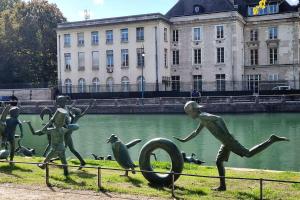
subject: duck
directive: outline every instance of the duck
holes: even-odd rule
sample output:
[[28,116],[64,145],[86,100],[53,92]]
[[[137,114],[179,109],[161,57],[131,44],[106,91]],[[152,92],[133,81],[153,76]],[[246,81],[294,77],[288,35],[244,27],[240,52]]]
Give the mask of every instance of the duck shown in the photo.
[[4,150],[0,150],[0,160],[4,159],[7,160],[8,160],[9,154],[10,156],[10,151],[7,149],[2,149]]
[[19,139],[18,142],[18,146],[16,150],[15,151],[15,152],[23,154],[24,156],[33,157],[31,156],[35,155],[35,149],[25,147],[21,145],[21,139]]
[[107,160],[112,161],[112,156],[110,155],[105,156],[107,157],[101,156],[97,156],[97,155],[92,153],[91,155],[93,156],[95,160]]
[[192,153],[190,157],[187,157],[186,153],[185,152],[181,152],[182,156],[183,156],[184,162],[188,163],[192,163],[200,165],[204,164],[205,162],[195,158],[193,158],[197,155],[194,153]]

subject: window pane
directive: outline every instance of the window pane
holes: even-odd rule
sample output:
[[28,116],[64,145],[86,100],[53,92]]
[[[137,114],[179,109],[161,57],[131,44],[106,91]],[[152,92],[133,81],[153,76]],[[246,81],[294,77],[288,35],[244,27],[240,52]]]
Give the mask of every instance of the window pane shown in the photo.
[[84,44],[84,33],[79,33],[77,34],[78,40],[78,46],[83,46]]
[[128,49],[122,49],[121,52],[121,63],[123,67],[125,67],[129,66],[129,58]]
[[142,48],[138,48],[137,51],[137,66],[140,67],[144,67],[145,63],[145,58],[143,54],[144,54],[144,49]]
[[136,30],[136,37],[137,41],[144,41],[144,28],[142,27],[138,27]]
[[95,67],[99,67],[99,52],[97,51],[93,51],[92,54],[92,66]]
[[91,40],[93,45],[97,45],[99,42],[99,33],[96,31],[95,31],[91,33]]
[[193,78],[193,89],[197,91],[202,91],[202,75],[194,75]]
[[194,28],[194,41],[200,41],[201,39],[201,28]]
[[126,28],[127,29],[122,29],[121,32],[121,42],[128,42],[128,29]]
[[109,50],[106,52],[107,56],[107,67],[113,67],[114,65],[114,60],[113,51],[111,50]]
[[81,68],[85,66],[85,53],[83,52],[79,52],[78,55],[78,66]]
[[64,37],[64,46],[66,47],[70,47],[71,45],[71,35],[69,34],[65,34]]
[[113,43],[113,31],[111,30],[107,30],[106,33],[106,43],[110,44]]
[[70,53],[66,53],[64,54],[65,64],[65,69],[67,70],[71,70],[71,54]]

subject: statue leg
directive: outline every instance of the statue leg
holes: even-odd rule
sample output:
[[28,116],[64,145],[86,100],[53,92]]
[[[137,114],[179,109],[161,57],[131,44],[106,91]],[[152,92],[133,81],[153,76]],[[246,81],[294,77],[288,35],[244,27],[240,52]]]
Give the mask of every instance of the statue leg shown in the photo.
[[52,135],[48,134],[47,135],[48,144],[43,154],[43,158],[44,156],[45,158],[48,153],[50,149],[51,145],[51,136]]
[[45,167],[45,163],[48,163],[51,159],[52,158],[56,156],[57,156],[57,152],[52,149],[51,150],[47,155],[44,161],[43,160],[43,164],[38,164],[38,167],[41,167],[39,168],[44,169]]
[[68,135],[66,139],[66,144],[69,148],[72,153],[79,159],[81,167],[80,167],[79,170],[82,169],[82,166],[85,166],[86,164],[86,163],[83,159],[81,155],[75,150],[73,142],[71,135]]
[[221,177],[220,179],[220,183],[219,187],[215,188],[213,188],[213,190],[220,191],[226,191],[225,171],[224,162],[227,162],[229,158],[230,154],[230,151],[225,145],[221,145],[221,146],[218,153],[216,160],[216,164],[218,169],[219,176]]
[[[67,165],[67,159],[66,161],[65,151],[61,151],[59,154],[59,159],[60,157],[61,162],[63,165]],[[64,171],[64,175],[67,176],[69,175],[68,168],[67,166],[63,166]]]
[[249,150],[248,151],[245,155],[247,157],[251,157],[261,152],[266,149],[274,143],[276,142],[283,141],[289,141],[287,138],[283,137],[279,137],[275,135],[271,135],[269,139],[262,143],[255,146]]
[[[11,140],[10,142],[9,140],[10,146],[10,161],[13,161],[15,153],[15,140]],[[13,163],[10,163],[10,165],[13,165]]]

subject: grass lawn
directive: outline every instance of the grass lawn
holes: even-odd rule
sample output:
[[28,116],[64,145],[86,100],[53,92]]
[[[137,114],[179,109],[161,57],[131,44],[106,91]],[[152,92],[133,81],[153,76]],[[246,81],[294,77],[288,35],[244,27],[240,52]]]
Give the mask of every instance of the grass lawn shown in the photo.
[[[184,199],[208,199],[212,200],[225,199],[259,199],[259,181],[227,180],[227,185],[228,191],[224,192],[217,192],[211,191],[211,188],[218,185],[218,179],[214,179],[190,177],[181,176],[176,183],[176,197]],[[129,178],[120,176],[124,172],[102,170],[102,182],[103,190],[111,192],[163,198],[167,199],[171,197],[171,192],[170,188],[159,188],[149,185],[145,178],[139,173],[135,175],[130,174]],[[50,182],[53,186],[66,189],[87,190],[97,190],[97,169],[85,169],[81,171],[75,169],[70,169],[70,176],[67,180],[63,175],[63,170],[53,166],[50,166]],[[45,185],[45,172],[36,166],[32,165],[17,164],[11,168],[7,163],[0,163],[0,183],[11,183],[15,184],[36,186]],[[273,183],[268,182],[264,184],[264,199],[268,199],[272,200],[277,199],[291,199],[296,200],[300,199],[300,184]],[[241,170],[227,169],[227,176],[234,177],[261,178],[296,181],[300,181],[300,173],[292,172],[247,171]],[[185,164],[184,173],[203,175],[208,175],[217,176],[217,171],[215,167],[200,166],[189,164]],[[100,166],[114,168],[119,168],[116,162],[108,161],[101,161],[87,160],[88,165],[93,166]],[[15,161],[36,162],[41,162],[43,158],[28,158],[16,157]],[[168,163],[155,163],[156,170],[163,170],[167,171]],[[69,160],[69,164],[80,164],[75,160]]]

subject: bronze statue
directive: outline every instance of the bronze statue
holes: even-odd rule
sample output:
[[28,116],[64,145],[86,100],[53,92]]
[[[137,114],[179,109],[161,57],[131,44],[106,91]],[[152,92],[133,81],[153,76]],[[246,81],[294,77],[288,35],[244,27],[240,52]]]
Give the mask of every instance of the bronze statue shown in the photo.
[[[72,106],[73,108],[73,103],[71,106],[67,106],[67,104],[70,100],[70,97],[66,96],[57,96],[55,103],[56,108],[62,108],[67,110],[68,111]],[[41,111],[40,116],[40,117],[43,121],[44,120],[44,116],[47,115],[49,116],[49,121],[52,118],[53,114],[52,110],[50,108],[46,107]],[[45,150],[44,149],[43,157],[46,157],[50,149],[51,145],[51,135],[49,134],[47,134],[48,145],[47,146]],[[69,124],[71,119],[70,118],[68,115],[66,118],[66,124]],[[50,124],[47,125],[50,127]]]
[[[4,135],[4,142],[8,142],[10,147],[10,161],[13,161],[15,153],[15,137],[17,138],[19,137],[23,138],[23,131],[22,124],[18,118],[19,117],[20,109],[17,107],[11,107],[9,110],[10,117],[7,118],[5,122]],[[20,136],[16,136],[15,134],[17,125],[20,129]],[[13,165],[13,163],[10,163],[10,165]]]
[[200,123],[197,129],[188,136],[186,138],[182,139],[175,137],[173,137],[181,142],[185,142],[189,141],[197,136],[202,130],[202,129],[207,128],[213,136],[215,136],[222,144],[220,148],[219,152],[217,156],[216,163],[218,170],[220,178],[220,186],[213,189],[219,191],[226,191],[225,174],[225,169],[223,163],[228,161],[231,152],[232,152],[242,157],[251,157],[259,153],[267,148],[271,145],[276,142],[283,141],[288,141],[288,139],[284,137],[279,137],[275,135],[271,135],[269,139],[262,143],[250,149],[246,148],[242,145],[230,134],[224,121],[221,117],[207,113],[201,111],[202,106],[198,105],[195,101],[190,101],[185,104],[184,109],[187,114],[194,119],[199,119]]
[[[90,105],[86,107],[84,111],[83,111],[79,108],[74,108],[74,103],[68,107],[67,104],[70,100],[71,99],[67,96],[58,96],[56,100],[56,106],[59,108],[64,108],[68,113],[67,117],[66,118],[66,124],[73,124],[77,123],[80,118],[84,116],[89,108],[93,105],[94,101],[91,101]],[[65,135],[65,143],[66,147],[69,147],[70,151],[79,159],[80,163],[79,171],[82,167],[86,165],[86,164],[84,160],[80,154],[75,150],[72,137],[72,130],[69,130]],[[47,108],[44,108],[41,113],[41,118],[43,121],[44,114],[48,114],[50,119],[52,117],[52,113],[51,109]],[[48,140],[48,144],[44,153],[44,156],[46,156],[48,151],[51,145],[51,136],[49,133],[47,136]]]
[[132,147],[141,142],[141,140],[139,139],[134,140],[128,143],[129,144],[124,144],[117,136],[113,134],[107,141],[107,143],[111,143],[112,144],[112,148],[113,154],[115,158],[119,165],[125,169],[126,169],[125,176],[128,176],[128,170],[131,169],[132,173],[135,174],[135,169],[133,168],[137,167],[133,162],[129,154],[128,149]]
[[[45,125],[41,130],[35,131],[34,130],[30,122],[27,122],[29,125],[31,132],[35,135],[39,135],[50,134],[51,136],[51,148],[45,159],[43,164],[39,164],[38,166],[43,169],[45,168],[45,163],[47,163],[52,159],[50,158],[54,158],[57,156],[59,157],[62,163],[62,164],[67,165],[67,163],[65,153],[65,148],[64,139],[65,133],[71,130],[72,131],[79,129],[78,125],[74,124],[66,124],[66,118],[68,115],[68,111],[62,108],[58,108],[54,115],[51,119],[50,122]],[[67,176],[69,175],[67,166],[63,166],[64,170],[64,175]]]
[[7,116],[9,113],[9,111],[11,107],[12,106],[8,105],[3,109],[2,115],[1,113],[0,124],[0,135],[1,143],[1,147],[4,148],[4,147],[7,148],[7,142],[5,138],[5,134],[6,120]]
[[[65,135],[65,143],[68,148],[69,146],[70,151],[79,159],[80,163],[79,171],[82,167],[86,165],[86,163],[80,154],[75,150],[72,137],[72,130],[69,130]],[[69,113],[69,114],[71,118],[71,122],[69,123],[73,124],[77,123],[79,119],[85,115],[87,111],[92,105],[93,103],[91,102],[89,106],[86,107],[84,111],[83,111],[79,108],[71,107]]]
[[[184,161],[182,153],[180,151],[173,141],[163,138],[155,138],[145,143],[140,152],[139,159],[139,166],[145,179],[147,179],[151,184],[159,186],[169,186],[174,182],[179,179],[180,176],[182,172],[184,165]],[[154,172],[153,166],[151,162],[152,155],[156,161],[158,161],[154,152],[159,149],[164,150],[169,156],[171,160],[171,167],[169,172],[174,172],[174,177],[171,173],[167,174],[153,173],[148,173],[150,172]]]

